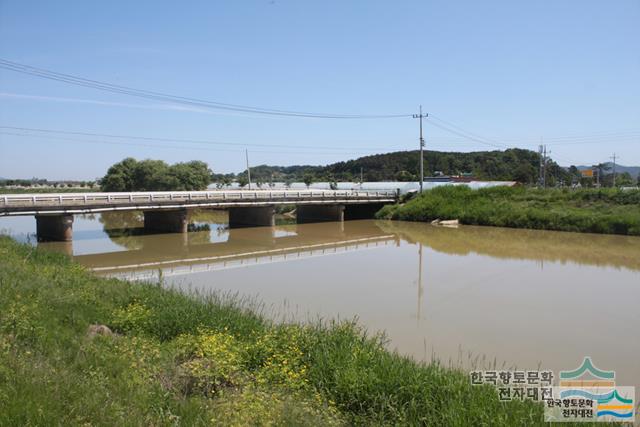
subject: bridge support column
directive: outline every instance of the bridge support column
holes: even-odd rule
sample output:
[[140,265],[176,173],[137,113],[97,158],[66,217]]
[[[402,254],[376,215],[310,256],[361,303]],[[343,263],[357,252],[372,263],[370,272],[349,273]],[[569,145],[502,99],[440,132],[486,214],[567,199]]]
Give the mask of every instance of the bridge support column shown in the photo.
[[229,227],[232,228],[253,227],[262,226],[270,227],[275,226],[275,210],[273,206],[260,206],[256,207],[247,207],[229,208]]
[[186,233],[188,230],[188,214],[186,209],[181,209],[177,210],[162,210],[144,211],[144,226],[145,232],[176,233]]
[[298,205],[296,208],[297,222],[298,224],[307,223],[333,221],[344,221],[344,215],[345,205]]
[[66,242],[72,240],[72,234],[73,215],[69,214],[63,214],[59,215],[36,215],[36,226],[37,240],[41,242],[52,241],[61,241]]

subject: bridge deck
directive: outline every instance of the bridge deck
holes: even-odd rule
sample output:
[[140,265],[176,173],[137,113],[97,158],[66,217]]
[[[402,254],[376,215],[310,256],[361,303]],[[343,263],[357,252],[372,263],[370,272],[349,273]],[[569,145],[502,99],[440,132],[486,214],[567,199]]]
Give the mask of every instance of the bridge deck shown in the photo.
[[200,207],[219,208],[243,207],[285,204],[351,204],[374,203],[391,203],[396,201],[397,194],[394,190],[372,191],[350,190],[304,190],[300,191],[288,190],[262,190],[252,191],[240,190],[230,191],[219,190],[213,191],[140,192],[122,193],[70,193],[48,194],[20,194],[0,195],[0,216],[47,214],[70,214],[122,210],[138,210],[190,208]]

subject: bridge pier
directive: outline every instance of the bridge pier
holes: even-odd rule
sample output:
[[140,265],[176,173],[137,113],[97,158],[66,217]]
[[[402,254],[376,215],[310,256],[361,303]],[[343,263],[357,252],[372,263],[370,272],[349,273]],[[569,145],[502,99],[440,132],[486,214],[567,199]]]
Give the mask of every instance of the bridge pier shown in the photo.
[[54,215],[36,215],[36,233],[38,242],[57,241],[67,242],[72,240],[73,230],[72,231],[73,219],[73,215],[69,214],[58,214]]
[[275,210],[273,206],[260,206],[256,207],[235,207],[229,209],[229,228],[235,228],[265,226],[270,227],[275,226]]
[[297,223],[301,224],[304,223],[322,222],[331,221],[336,221],[340,222],[344,220],[345,205],[298,205],[296,208]]
[[186,209],[180,209],[176,210],[156,210],[144,211],[144,226],[145,232],[178,233],[187,233],[188,229],[188,214]]

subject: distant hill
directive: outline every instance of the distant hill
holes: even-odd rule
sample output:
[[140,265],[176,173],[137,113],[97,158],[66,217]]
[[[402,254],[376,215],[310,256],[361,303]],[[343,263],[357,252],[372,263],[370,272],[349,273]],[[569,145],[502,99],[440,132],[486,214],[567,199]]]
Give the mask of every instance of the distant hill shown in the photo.
[[[630,174],[634,179],[638,179],[638,176],[640,176],[640,166],[625,166],[616,164],[616,173],[621,174],[626,172]],[[593,166],[588,166],[580,165],[582,166],[577,166],[578,170],[582,170],[591,169]],[[605,165],[612,168],[613,164],[612,162],[606,162]],[[609,169],[608,172],[611,173],[611,169]]]
[[[261,165],[250,168],[252,179],[264,182],[277,181],[303,181],[305,177],[311,177],[313,181],[358,181],[362,170],[364,180],[369,182],[395,180],[400,181],[414,181],[418,179],[419,167],[419,152],[415,150],[372,155],[322,166],[297,165],[284,167],[280,166]],[[424,151],[425,176],[433,176],[438,173],[446,175],[472,174],[475,178],[485,180],[510,180],[525,183],[533,183],[537,181],[539,168],[539,156],[537,152],[521,149],[508,149],[504,151],[452,152]],[[570,174],[551,160],[547,170],[548,181],[552,186],[556,179],[570,182]],[[245,170],[233,178],[247,175]]]

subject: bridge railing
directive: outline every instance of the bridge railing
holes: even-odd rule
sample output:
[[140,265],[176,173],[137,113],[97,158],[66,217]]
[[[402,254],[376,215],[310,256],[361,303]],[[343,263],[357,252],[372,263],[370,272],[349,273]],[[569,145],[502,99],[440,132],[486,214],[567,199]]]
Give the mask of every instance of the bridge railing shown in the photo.
[[47,194],[22,194],[0,195],[0,208],[39,206],[80,206],[147,203],[145,204],[164,203],[188,203],[224,201],[250,201],[289,200],[293,202],[303,200],[329,200],[344,199],[371,200],[395,198],[397,194],[395,190],[378,190],[374,191],[356,190],[291,190],[223,191],[216,191],[146,192],[114,193],[69,193]]

